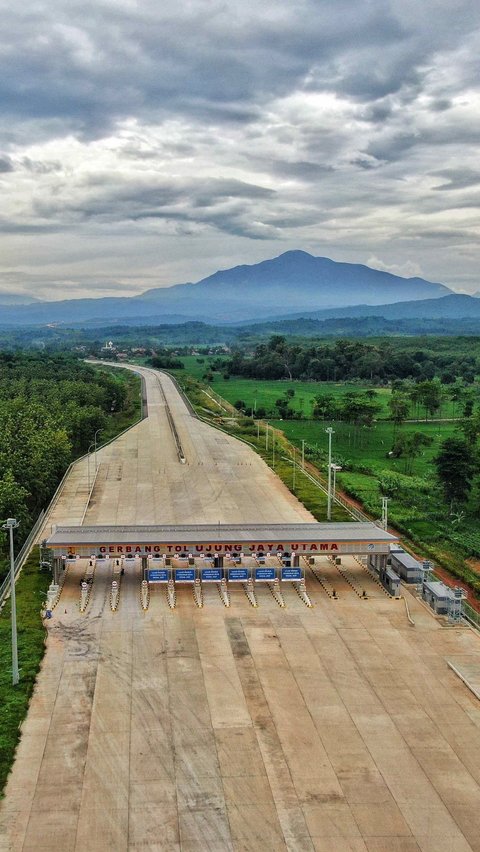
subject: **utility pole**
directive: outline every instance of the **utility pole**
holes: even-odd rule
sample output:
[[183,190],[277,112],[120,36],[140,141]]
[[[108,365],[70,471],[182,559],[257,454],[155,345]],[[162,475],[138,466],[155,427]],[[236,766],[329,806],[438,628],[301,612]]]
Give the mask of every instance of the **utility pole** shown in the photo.
[[302,469],[306,468],[305,467],[305,441],[306,440],[302,439]]
[[95,432],[94,439],[94,450],[95,470],[95,475],[97,472],[97,435],[103,430],[100,428]]
[[387,530],[388,524],[388,504],[389,498],[385,496],[382,496],[382,526],[384,530]]
[[10,546],[10,584],[11,606],[11,626],[12,648],[12,683],[15,687],[19,682],[18,652],[17,641],[16,606],[15,572],[14,555],[13,534],[13,530],[19,526],[19,522],[13,518],[8,518],[2,526],[3,530],[9,530]]
[[87,469],[88,489],[88,493],[90,493],[91,487],[90,466],[90,455],[93,444],[92,442],[89,446],[87,453]]
[[336,474],[343,469],[342,468],[339,464],[332,463],[333,475],[333,499],[335,502],[336,496]]
[[274,469],[275,465],[275,431],[276,430],[272,429],[272,466]]
[[296,479],[296,449],[297,448],[293,447],[293,491],[295,491]]
[[327,506],[327,520],[330,521],[331,519],[332,491],[331,493],[332,479],[332,436],[334,433],[333,427],[329,427],[325,430],[328,435],[328,483]]
[[266,440],[265,447],[266,453],[268,450],[268,429],[269,427],[267,422],[266,424],[266,434],[265,432]]

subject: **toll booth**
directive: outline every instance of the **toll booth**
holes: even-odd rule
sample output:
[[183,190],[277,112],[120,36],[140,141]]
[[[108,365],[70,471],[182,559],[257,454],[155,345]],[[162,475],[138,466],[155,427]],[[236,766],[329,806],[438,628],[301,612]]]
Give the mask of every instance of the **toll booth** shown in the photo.
[[402,550],[395,550],[390,552],[390,558],[391,566],[404,582],[411,584],[419,583],[421,579],[421,563],[408,553]]
[[239,583],[247,583],[252,577],[252,567],[242,564],[243,553],[232,554],[228,551],[225,555],[225,565],[226,578],[228,582]]
[[448,615],[454,600],[454,590],[453,590],[440,581],[426,581],[423,586],[423,598],[437,615]]
[[384,572],[384,577],[382,581],[383,584],[389,593],[394,597],[399,597],[400,593],[400,588],[401,582],[400,578],[396,572],[389,566],[387,566]]
[[[316,556],[340,557],[345,555],[363,555],[377,574],[386,568],[389,547],[398,541],[395,536],[370,522],[352,522],[332,523],[301,523],[152,525],[118,526],[54,526],[46,544],[52,551],[59,566],[68,559],[84,558],[93,552],[97,554],[101,570],[108,566],[108,560],[123,558],[125,566],[142,564],[144,579],[151,583],[270,583],[304,583],[303,557]],[[393,588],[395,582],[394,575],[386,575]]]

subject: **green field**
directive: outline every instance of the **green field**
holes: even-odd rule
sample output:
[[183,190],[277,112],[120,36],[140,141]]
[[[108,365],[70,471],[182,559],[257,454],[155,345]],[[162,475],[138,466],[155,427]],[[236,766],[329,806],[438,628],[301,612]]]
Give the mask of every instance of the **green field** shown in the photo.
[[[319,394],[329,394],[339,398],[349,391],[362,392],[371,389],[366,386],[352,383],[328,383],[278,381],[259,381],[233,378],[226,380],[220,377],[215,377],[210,386],[220,395],[232,403],[241,400],[245,402],[247,410],[253,408],[264,407],[267,411],[273,411],[276,400],[284,396],[287,391],[294,389],[295,393],[289,404],[291,408],[305,418],[311,418],[314,399]],[[378,402],[382,404],[385,411],[387,411],[387,403],[390,393],[389,389],[379,389],[378,394]]]
[[[263,407],[274,416],[275,402],[293,388],[295,393],[289,404],[292,409],[308,420],[312,415],[314,398],[318,395],[330,395],[338,399],[349,392],[363,393],[373,390],[376,395],[376,401],[383,407],[378,417],[385,418],[389,416],[388,402],[392,390],[388,387],[373,387],[367,383],[347,382],[318,382],[279,380],[261,380],[232,377],[226,380],[221,371],[213,371],[213,378],[207,382],[214,391],[232,404],[240,400],[244,402],[247,410]],[[218,357],[200,356],[181,356],[185,371],[199,380],[210,370],[210,364],[218,361]],[[449,419],[458,416],[458,411],[450,400],[445,400],[435,419]],[[171,371],[178,375],[181,371]]]
[[[272,420],[272,424],[283,431],[288,438],[300,448],[302,439],[311,447],[317,447],[320,457],[325,453],[325,465],[328,448],[328,438],[324,428],[331,425],[335,431],[332,440],[332,461],[345,467],[364,465],[376,473],[387,470],[405,474],[405,461],[401,458],[392,458],[388,456],[394,441],[394,427],[391,422],[379,421],[369,428],[364,427],[357,430],[349,424],[339,422],[299,421],[290,421]],[[454,433],[457,427],[452,423],[429,422],[423,423],[405,424],[396,430],[397,434],[421,432],[432,438],[432,444],[424,449],[413,462],[413,475],[422,477],[428,475],[432,469],[432,460],[437,453],[441,442]]]

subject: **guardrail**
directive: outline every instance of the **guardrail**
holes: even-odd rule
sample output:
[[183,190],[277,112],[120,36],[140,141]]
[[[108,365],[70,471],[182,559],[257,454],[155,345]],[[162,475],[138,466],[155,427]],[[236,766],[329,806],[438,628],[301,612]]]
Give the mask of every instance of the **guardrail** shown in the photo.
[[[14,563],[14,575],[16,580],[19,573],[28,555],[36,537],[42,525],[45,515],[45,510],[42,510],[17,556],[16,557]],[[2,605],[9,592],[10,586],[10,572],[0,586],[0,606]]]

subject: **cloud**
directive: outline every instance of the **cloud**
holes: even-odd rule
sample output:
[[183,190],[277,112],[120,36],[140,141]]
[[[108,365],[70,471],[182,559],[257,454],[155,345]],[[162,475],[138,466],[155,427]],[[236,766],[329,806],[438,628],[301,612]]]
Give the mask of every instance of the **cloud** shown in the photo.
[[0,173],[5,173],[13,171],[13,165],[11,160],[9,156],[4,155],[0,155]]
[[458,168],[454,169],[447,169],[436,173],[442,177],[447,178],[447,182],[437,186],[433,187],[436,191],[447,191],[468,188],[480,184],[480,172],[469,168]]
[[388,264],[384,262],[376,256],[370,256],[367,261],[367,266],[399,276],[407,278],[414,277],[422,277],[423,273],[419,265],[411,261],[406,261],[403,265],[395,264]]
[[121,0],[52,0],[48,5],[27,1],[4,9],[0,37],[1,152],[0,280],[7,275],[30,289],[51,285],[60,295],[125,288],[134,292],[155,284],[198,279],[220,267],[259,260],[289,248],[301,248],[342,260],[373,262],[381,268],[413,274],[477,289],[478,187],[480,10],[474,0],[386,3],[382,0],[309,0],[234,3],[230,0],[191,0],[187,3]]

